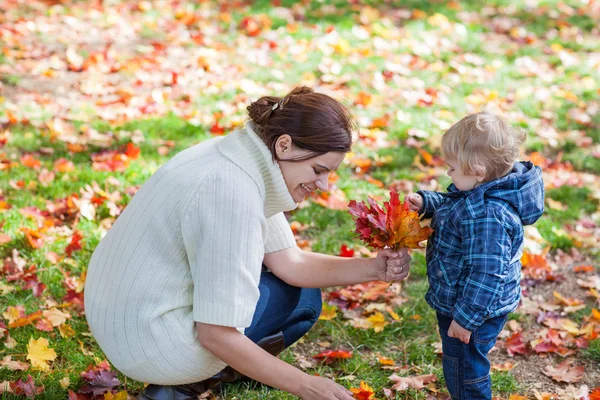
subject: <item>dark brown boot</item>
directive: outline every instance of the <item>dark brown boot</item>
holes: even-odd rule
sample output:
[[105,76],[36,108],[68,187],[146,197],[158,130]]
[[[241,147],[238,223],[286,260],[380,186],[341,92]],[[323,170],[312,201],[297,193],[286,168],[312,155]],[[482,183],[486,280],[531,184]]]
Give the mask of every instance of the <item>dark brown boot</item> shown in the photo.
[[146,387],[138,399],[139,400],[197,400],[199,395],[210,389],[204,385],[202,382],[196,384],[168,386],[166,385],[155,385],[151,384]]

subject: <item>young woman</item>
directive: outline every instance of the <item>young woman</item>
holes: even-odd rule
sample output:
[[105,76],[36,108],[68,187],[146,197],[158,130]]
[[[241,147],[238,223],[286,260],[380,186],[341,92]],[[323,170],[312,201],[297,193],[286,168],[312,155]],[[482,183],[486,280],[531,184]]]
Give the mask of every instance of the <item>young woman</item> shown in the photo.
[[284,97],[264,97],[248,106],[250,120],[245,127],[226,136],[210,139],[179,153],[163,166],[144,184],[95,250],[89,266],[85,291],[86,316],[95,339],[115,367],[132,379],[150,383],[140,399],[164,400],[196,399],[199,394],[221,381],[231,381],[241,374],[308,400],[332,399],[351,400],[351,393],[330,379],[309,375],[278,359],[276,355],[304,335],[318,319],[321,307],[321,287],[351,284],[373,280],[403,280],[408,274],[409,255],[405,252],[380,251],[375,259],[343,258],[301,251],[282,212],[291,210],[314,190],[327,190],[329,173],[336,170],[351,147],[352,118],[344,106],[328,96],[301,86]]

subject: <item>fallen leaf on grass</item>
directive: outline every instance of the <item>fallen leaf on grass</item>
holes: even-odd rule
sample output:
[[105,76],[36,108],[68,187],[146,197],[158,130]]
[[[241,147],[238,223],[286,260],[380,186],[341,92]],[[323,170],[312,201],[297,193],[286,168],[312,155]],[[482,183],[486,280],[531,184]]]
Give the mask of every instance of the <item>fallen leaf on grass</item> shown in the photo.
[[388,378],[395,383],[392,389],[398,391],[402,391],[410,388],[413,389],[421,389],[428,383],[434,382],[438,379],[434,374],[422,375],[410,377],[401,377],[395,374],[393,374]]
[[338,308],[334,305],[329,305],[328,303],[324,302],[322,306],[322,310],[320,316],[319,315],[319,320],[331,320],[335,318],[337,316],[338,312]]
[[31,375],[28,375],[25,382],[20,379],[15,382],[10,382],[10,387],[15,394],[20,395],[24,395],[28,398],[33,398],[37,395],[42,393],[44,390],[44,386],[36,387],[33,379]]
[[27,346],[27,359],[30,360],[33,367],[45,371],[50,369],[50,367],[47,363],[47,361],[53,361],[57,356],[56,352],[51,348],[48,347],[49,341],[42,337],[36,340],[31,337]]
[[350,388],[353,394],[353,397],[358,400],[376,400],[374,396],[374,390],[367,384],[363,381],[360,382],[360,387],[358,388]]
[[567,359],[562,362],[556,366],[549,365],[544,369],[543,373],[551,378],[556,381],[561,382],[567,382],[571,383],[578,382],[583,378],[584,374],[584,365],[574,365],[574,360],[570,359]]
[[330,364],[339,359],[347,359],[352,357],[352,352],[341,350],[330,350],[323,352],[313,356],[314,359],[321,360],[325,364]]
[[87,384],[80,388],[79,393],[92,394],[94,397],[111,391],[116,386],[120,385],[120,381],[116,377],[116,372],[104,370],[96,371],[91,370],[82,376],[89,382]]
[[25,370],[29,368],[29,364],[24,362],[16,361],[12,361],[12,356],[8,355],[3,358],[3,359],[0,363],[0,367],[6,368],[10,370]]

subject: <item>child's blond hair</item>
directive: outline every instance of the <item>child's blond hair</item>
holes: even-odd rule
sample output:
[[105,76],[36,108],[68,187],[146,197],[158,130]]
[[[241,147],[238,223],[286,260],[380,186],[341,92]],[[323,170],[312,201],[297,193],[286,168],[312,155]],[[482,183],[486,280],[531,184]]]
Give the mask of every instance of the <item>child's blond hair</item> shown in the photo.
[[465,175],[474,175],[481,174],[485,176],[484,181],[489,181],[500,178],[510,172],[514,163],[519,157],[521,153],[521,148],[526,138],[526,133],[521,130],[512,127],[496,115],[484,112],[466,116],[447,130],[444,134],[441,142],[442,154],[445,159],[456,161]]

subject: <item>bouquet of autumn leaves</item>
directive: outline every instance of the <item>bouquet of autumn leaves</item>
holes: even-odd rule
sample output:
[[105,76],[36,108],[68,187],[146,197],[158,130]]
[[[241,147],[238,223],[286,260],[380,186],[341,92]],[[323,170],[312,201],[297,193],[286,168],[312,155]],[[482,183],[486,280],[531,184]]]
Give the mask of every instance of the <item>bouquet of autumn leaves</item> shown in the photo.
[[364,243],[373,249],[379,249],[390,248],[395,251],[403,247],[411,249],[418,248],[420,242],[427,239],[433,231],[430,227],[421,226],[419,215],[416,211],[411,211],[407,201],[400,201],[397,191],[391,190],[389,201],[383,203],[383,208],[372,198],[368,197],[368,205],[363,202],[349,201],[349,211],[356,223],[356,232]]

